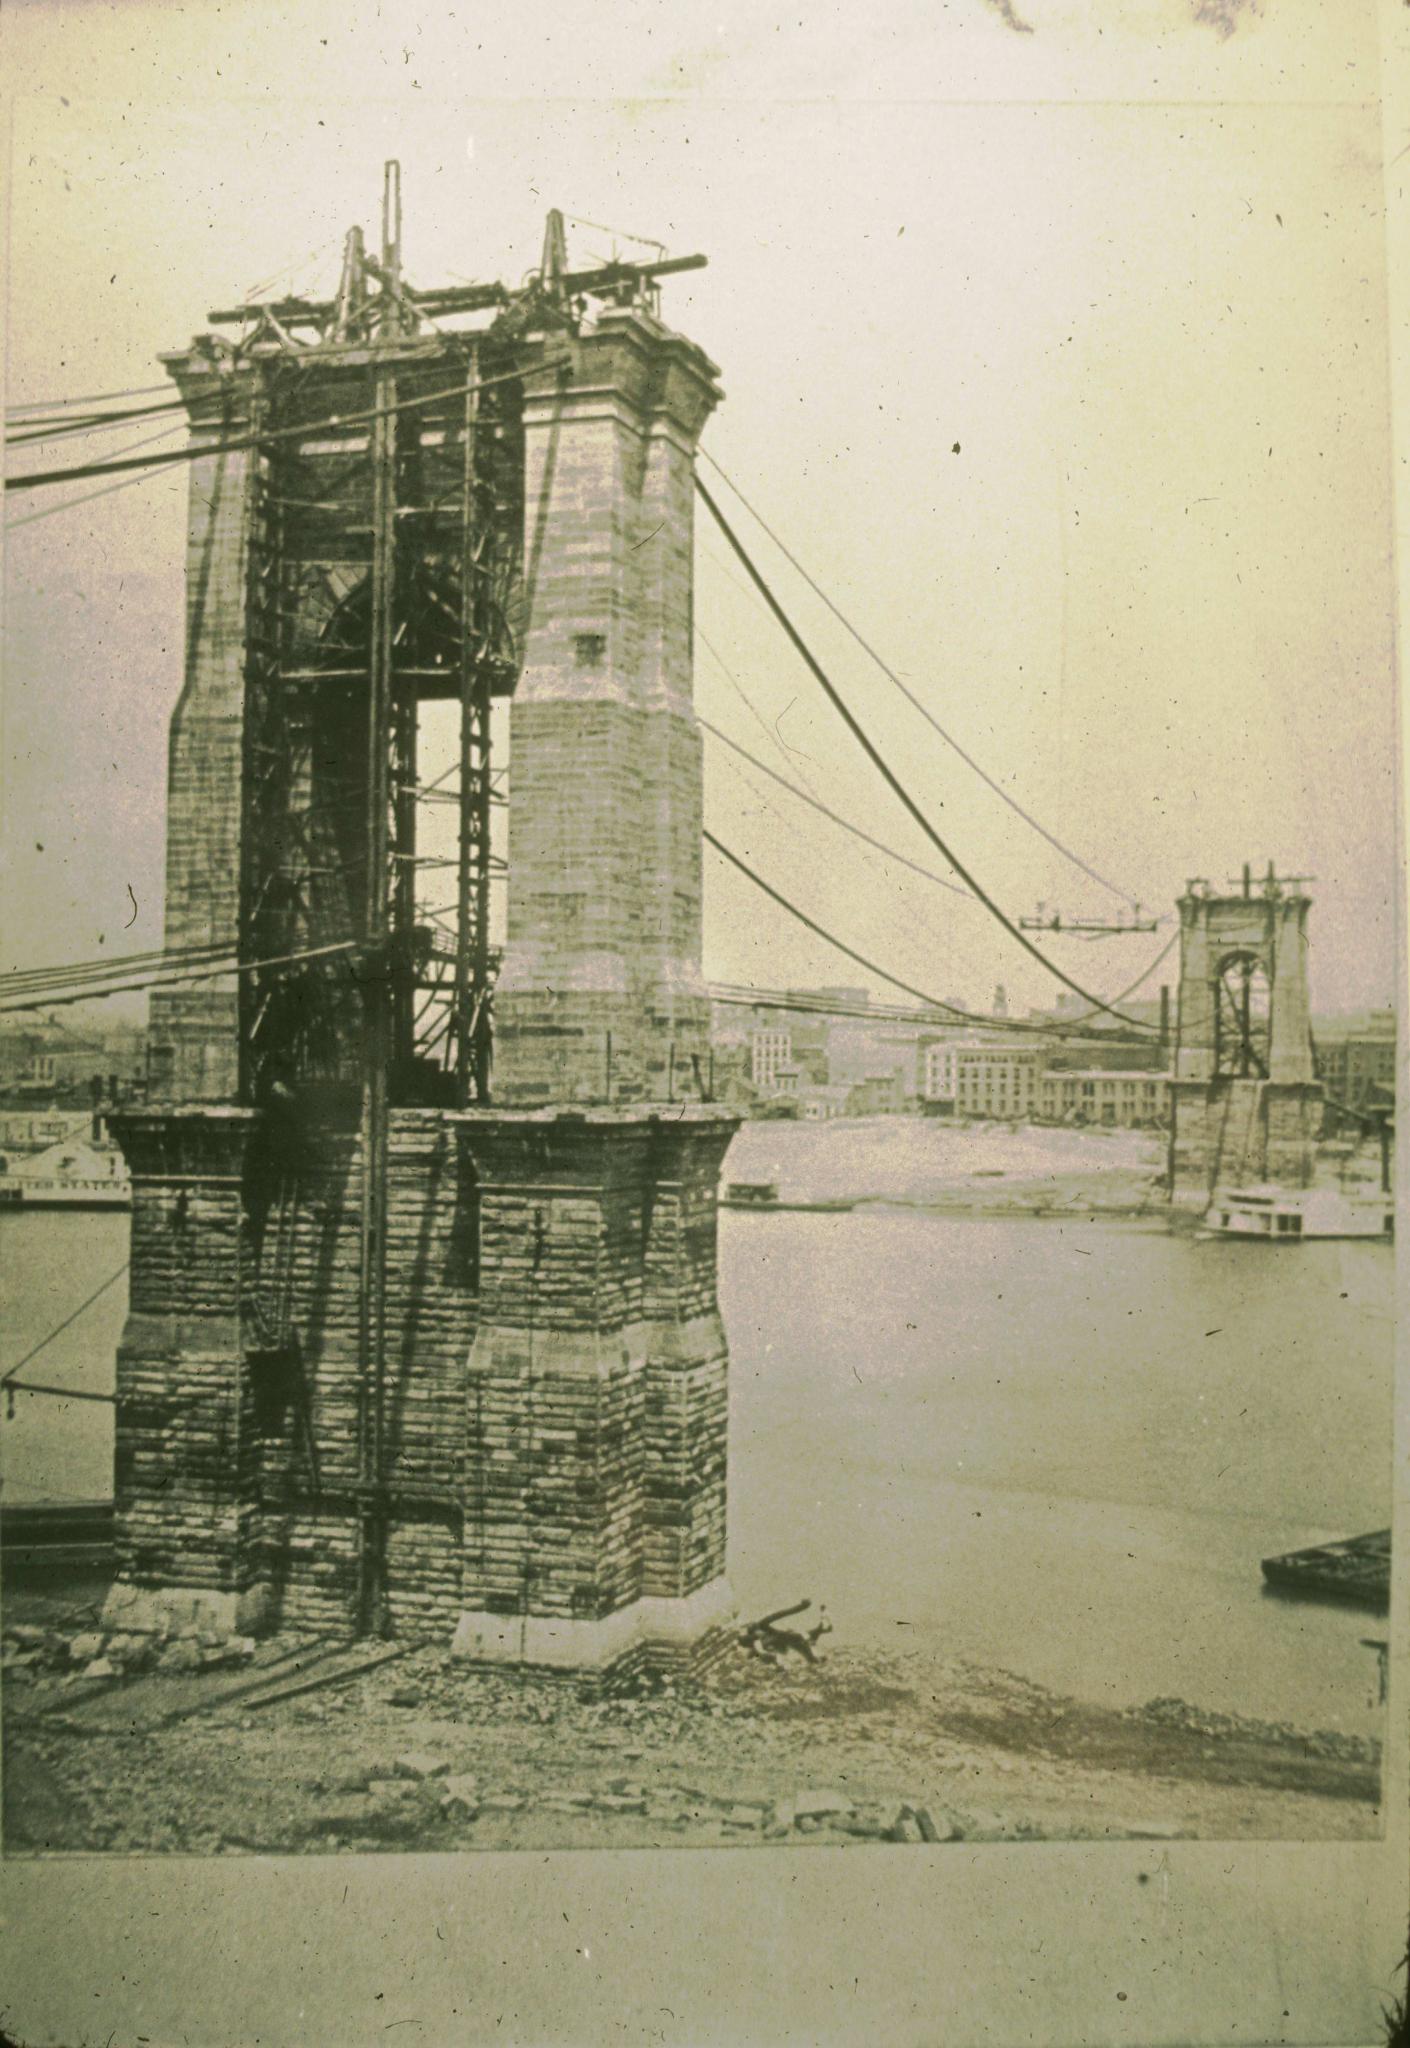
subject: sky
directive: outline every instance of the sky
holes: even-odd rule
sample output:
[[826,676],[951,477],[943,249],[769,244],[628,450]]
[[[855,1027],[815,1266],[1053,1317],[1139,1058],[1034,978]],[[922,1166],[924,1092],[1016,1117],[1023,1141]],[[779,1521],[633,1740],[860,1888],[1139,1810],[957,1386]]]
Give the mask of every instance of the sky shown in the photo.
[[[7,398],[12,404],[158,383],[157,358],[265,280],[331,288],[344,229],[375,226],[384,157],[401,160],[410,281],[522,277],[537,261],[547,207],[573,215],[570,255],[587,262],[649,236],[710,266],[668,281],[663,314],[720,364],[726,398],[705,432],[706,450],[965,753],[1107,883],[1107,891],[1027,826],[896,691],[730,496],[717,490],[801,631],[948,842],[1010,914],[1110,915],[1123,895],[1167,917],[1188,876],[1234,877],[1245,860],[1312,877],[1312,999],[1324,1011],[1390,1002],[1395,984],[1394,602],[1385,252],[1375,7],[1356,0],[886,0],[870,9],[724,4],[445,7],[432,21],[371,4],[10,4],[0,19],[0,56],[14,89],[8,215]],[[4,968],[159,945],[166,731],[181,675],[185,475],[178,471],[52,514],[96,485],[11,495],[5,565]],[[933,994],[985,1005],[1002,982],[1014,1008],[1051,1001],[1056,985],[972,902],[913,875],[811,813],[708,738],[706,823],[796,903],[892,972]],[[867,766],[700,512],[696,705],[740,744],[912,859],[950,872]],[[757,984],[885,984],[831,952],[706,853],[705,971]],[[1105,996],[1133,982],[1172,928],[1155,935],[1043,941],[1067,972]]]

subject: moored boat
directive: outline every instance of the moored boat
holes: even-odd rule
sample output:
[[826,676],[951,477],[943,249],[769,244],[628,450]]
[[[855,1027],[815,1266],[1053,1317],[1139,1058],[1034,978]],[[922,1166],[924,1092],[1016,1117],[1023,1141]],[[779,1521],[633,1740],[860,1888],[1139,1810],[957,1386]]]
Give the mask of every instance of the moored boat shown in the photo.
[[1393,1201],[1389,1195],[1352,1197],[1337,1188],[1283,1189],[1269,1183],[1217,1193],[1203,1217],[1203,1228],[1209,1235],[1274,1243],[1300,1242],[1309,1239],[1361,1238],[1386,1239],[1393,1235]]
[[1262,1572],[1267,1583],[1280,1591],[1316,1598],[1337,1600],[1385,1612],[1390,1602],[1391,1530],[1385,1529],[1348,1539],[1319,1545],[1262,1560]]
[[780,1199],[777,1183],[769,1182],[728,1182],[720,1199],[720,1207],[765,1211],[846,1212],[855,1207],[855,1200],[847,1198],[797,1199]]
[[82,1140],[69,1140],[22,1159],[0,1173],[0,1209],[62,1208],[83,1209],[105,1208],[128,1209],[131,1205],[131,1185],[121,1153],[115,1148]]
[[126,1178],[91,1179],[68,1176],[44,1177],[0,1176],[0,1209],[64,1208],[85,1209],[108,1208],[126,1210],[131,1208],[131,1188]]

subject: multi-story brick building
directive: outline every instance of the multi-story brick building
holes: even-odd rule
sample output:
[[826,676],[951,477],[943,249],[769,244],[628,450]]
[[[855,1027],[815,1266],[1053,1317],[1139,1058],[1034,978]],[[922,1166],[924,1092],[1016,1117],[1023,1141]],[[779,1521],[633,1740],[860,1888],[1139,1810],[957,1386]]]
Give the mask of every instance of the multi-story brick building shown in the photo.
[[798,1091],[799,1114],[802,1120],[811,1122],[835,1120],[852,1114],[851,1100],[854,1091],[844,1084],[811,1084]]
[[831,1021],[827,1038],[828,1080],[834,1084],[869,1090],[879,1108],[869,1114],[911,1107],[922,1094],[921,1055],[922,1029],[914,1025],[839,1018]]
[[1093,1068],[1089,1069],[1051,1069],[1043,1074],[1038,1091],[1038,1113],[1047,1121],[1126,1127],[1154,1126],[1165,1117],[1168,1107],[1168,1074],[1164,1072]]
[[778,1080],[781,1073],[793,1066],[792,1034],[785,1028],[761,1028],[753,1031],[750,1037],[751,1078],[756,1091],[765,1096],[779,1092]]
[[1356,1111],[1387,1107],[1394,1102],[1396,1083],[1397,1039],[1395,1014],[1391,1010],[1371,1011],[1365,1018],[1319,1025],[1316,1032],[1316,1064],[1334,1117],[1339,1104]]
[[851,1084],[840,1082],[833,1085],[846,1089],[847,1103],[846,1114],[852,1118],[897,1113],[907,1106],[902,1098],[900,1077],[893,1073],[882,1073]]
[[145,1078],[145,1034],[140,1027],[119,1025],[109,1029],[80,1034],[72,1030],[59,1031],[49,1027],[0,1034],[0,1095],[11,1095],[20,1102],[70,1102],[84,1100],[96,1089],[109,1099],[129,1096]]
[[1048,1057],[1043,1046],[1016,1043],[1011,1037],[1007,1041],[991,1042],[976,1039],[936,1041],[925,1049],[923,1098],[930,1105],[951,1104],[955,1115],[1024,1120],[1037,1112],[1039,1083]]

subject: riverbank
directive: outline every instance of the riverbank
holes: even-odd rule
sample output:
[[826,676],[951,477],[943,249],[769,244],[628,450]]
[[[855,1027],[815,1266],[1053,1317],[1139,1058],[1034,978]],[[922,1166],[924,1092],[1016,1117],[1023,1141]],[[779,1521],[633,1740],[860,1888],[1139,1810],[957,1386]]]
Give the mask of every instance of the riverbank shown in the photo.
[[877,1117],[812,1125],[764,1120],[744,1123],[732,1145],[725,1170],[728,1180],[773,1182],[783,1203],[805,1206],[846,1200],[856,1206],[901,1206],[943,1215],[1131,1217],[1166,1214],[1164,1141],[1159,1133],[1128,1130],[1074,1129],[988,1122],[960,1123],[917,1117]]
[[999,1670],[985,1670],[908,1645],[884,1652],[846,1645],[810,1664],[794,1656],[777,1666],[736,1644],[704,1682],[603,1699],[561,1677],[468,1670],[438,1644],[414,1647],[352,1680],[252,1707],[260,1673],[316,1672],[315,1645],[277,1637],[252,1652],[229,1648],[202,1671],[157,1670],[104,1684],[53,1668],[62,1625],[92,1624],[98,1609],[20,1592],[7,1601],[7,1628],[47,1635],[51,1649],[5,1686],[5,1851],[228,1853],[894,1843],[1139,1838],[1366,1838],[1379,1831],[1377,1744],[1363,1737],[1272,1726],[1161,1699],[1124,1712],[1081,1703]]
[[[1263,1781],[1297,1739],[1258,1733],[1278,1723],[1368,1742],[1383,1729],[1366,1617],[1355,1610],[1270,1596],[1259,1560],[1385,1526],[1389,1518],[1394,1256],[1386,1244],[1307,1244],[1291,1259],[1249,1258],[1246,1247],[1171,1235],[1160,1222],[935,1214],[929,1206],[958,1157],[985,1173],[982,1151],[955,1151],[955,1133],[893,1119],[860,1126],[752,1126],[737,1143],[770,1143],[758,1177],[875,1196],[847,1214],[720,1215],[720,1289],[731,1349],[729,1572],[744,1614],[762,1614],[807,1591],[835,1620],[827,1665],[978,1716],[990,1731],[976,1753],[1008,1756],[1012,1772],[987,1761],[967,1810],[947,1769],[924,1775],[928,1723],[907,1703],[851,1746],[846,1701],[810,1726],[790,1708],[777,1735],[742,1719],[759,1800],[782,1798],[853,1768],[870,1795],[958,1813],[961,1830],[991,1811],[1013,1824],[1069,1832],[1090,1812],[1118,1822],[1147,1814],[1205,1833],[1364,1833],[1369,1803]],[[12,1357],[70,1314],[122,1260],[110,1218],[0,1218],[9,1271],[25,1277]],[[111,1408],[20,1394],[5,1433],[7,1495],[99,1496],[111,1488]],[[59,1743],[57,1764],[37,1748],[20,1751],[36,1786],[58,1770],[57,1804],[26,1823],[26,1840],[78,1839],[84,1767],[113,1789],[101,1812],[142,1816],[140,1753],[13,1725],[14,1740]],[[1141,1731],[1149,1702],[1174,1697],[1199,1703],[1216,1734],[1178,1753],[1212,1771],[1230,1757],[1228,1726],[1250,1729],[1248,1798],[1212,1783],[1210,1802],[1139,1804],[1148,1777],[1171,1780],[1169,1724]],[[193,1735],[151,1740],[151,1769],[188,1837],[201,1802],[182,1781],[184,1762],[241,1790],[213,1793],[238,1835],[240,1805],[261,1810],[236,1734],[207,1755]],[[109,1393],[124,1303],[120,1284],[61,1335],[44,1360],[46,1379]],[[446,1709],[447,1742],[476,1714],[491,1731],[487,1784],[528,1799],[513,1773],[519,1719],[491,1688]],[[662,1787],[732,1792],[730,1744],[711,1780],[692,1773],[693,1739],[668,1717],[657,1742]],[[372,1685],[375,1741],[356,1744],[346,1772],[381,1772],[417,1735]],[[1129,1134],[1040,1133],[1086,1156],[1121,1162]],[[595,1755],[561,1687],[543,1700],[561,1715],[573,1769]],[[173,1675],[125,1685],[112,1697],[129,1715],[143,1698],[175,1700]],[[249,1736],[285,1723],[292,1757],[306,1727],[290,1705],[256,1711]],[[605,1799],[633,1760],[604,1751],[591,1784]],[[302,1818],[314,1818],[295,1766],[270,1762]],[[1029,1716],[991,1674],[1018,1672],[1041,1704]],[[1101,1764],[1042,1748],[1078,1729]],[[307,1730],[350,1726],[333,1692]],[[972,1145],[1024,1146],[1024,1134],[982,1131]],[[22,1720],[35,1709],[13,1676],[5,1689]],[[77,1682],[59,1711],[78,1714]],[[885,1675],[899,1652],[910,1676]]]

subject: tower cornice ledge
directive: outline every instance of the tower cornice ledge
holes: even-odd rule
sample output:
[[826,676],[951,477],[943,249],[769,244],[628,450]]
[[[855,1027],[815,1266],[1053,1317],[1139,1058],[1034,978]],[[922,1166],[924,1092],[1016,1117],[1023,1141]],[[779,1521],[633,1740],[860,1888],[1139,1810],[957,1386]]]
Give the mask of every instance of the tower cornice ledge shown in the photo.
[[577,401],[610,391],[621,393],[639,413],[647,416],[664,414],[677,421],[688,435],[695,437],[723,395],[719,369],[698,345],[634,307],[606,311],[593,328],[572,339],[570,364],[530,364],[524,370],[526,417],[531,423],[569,397]]

